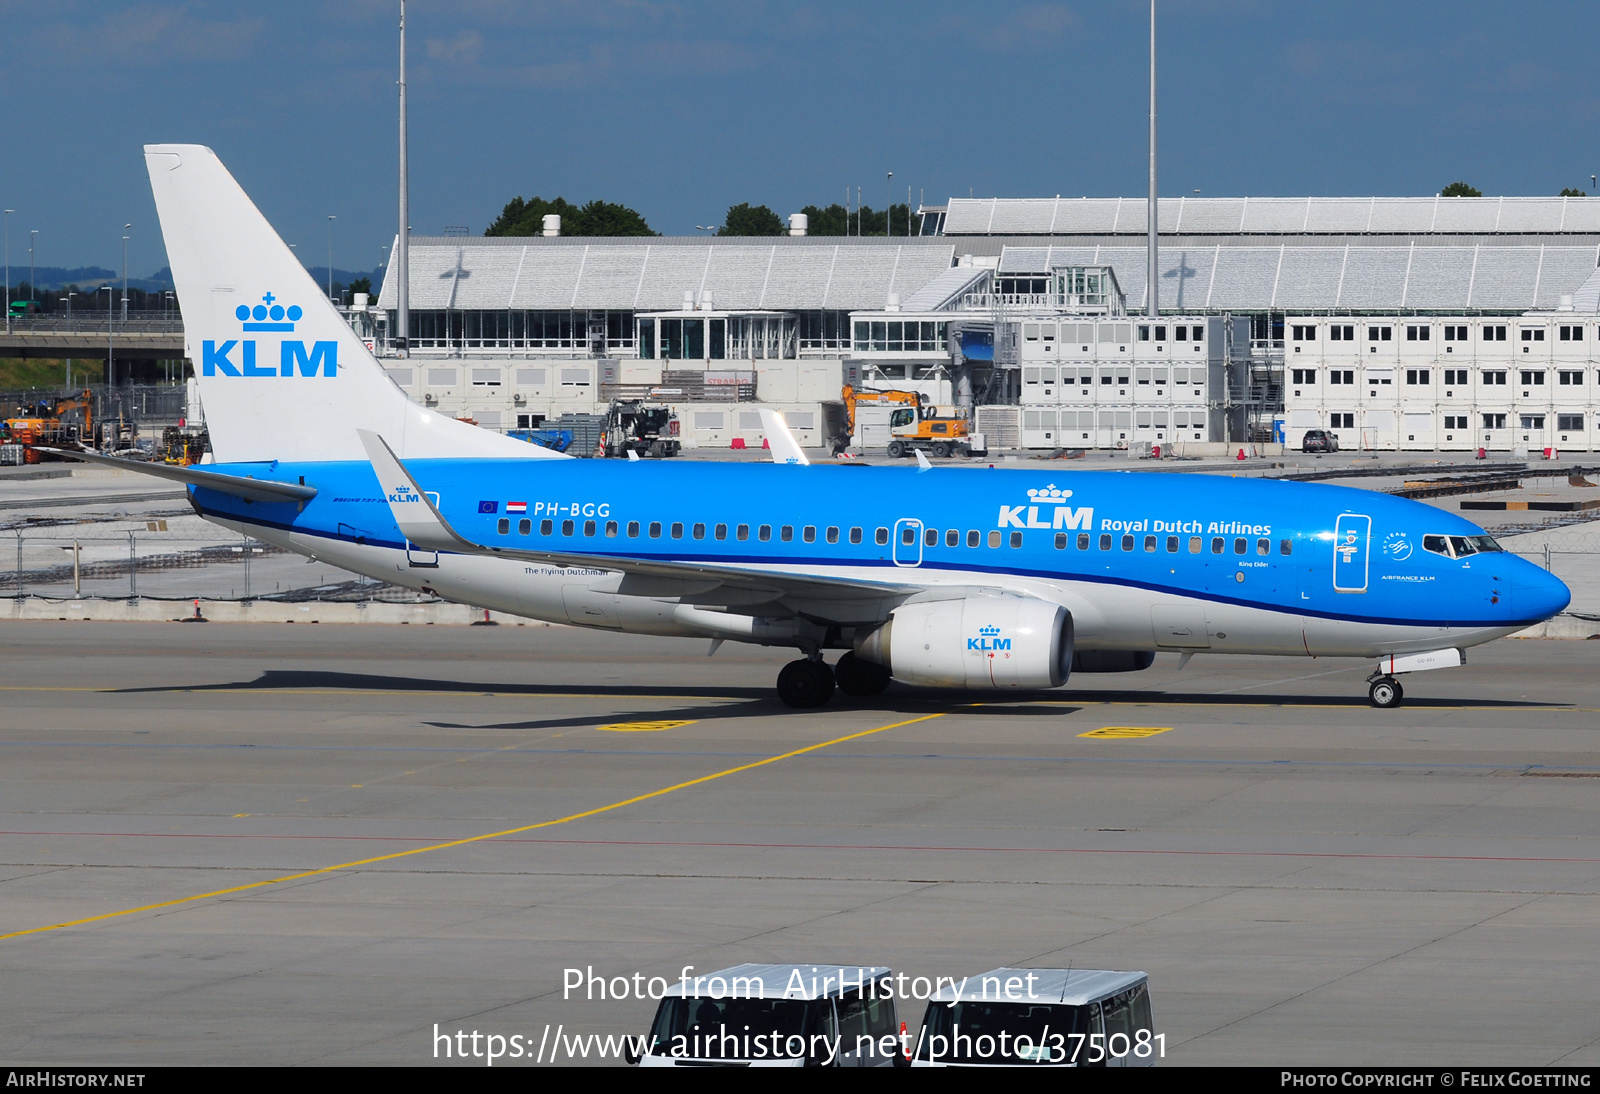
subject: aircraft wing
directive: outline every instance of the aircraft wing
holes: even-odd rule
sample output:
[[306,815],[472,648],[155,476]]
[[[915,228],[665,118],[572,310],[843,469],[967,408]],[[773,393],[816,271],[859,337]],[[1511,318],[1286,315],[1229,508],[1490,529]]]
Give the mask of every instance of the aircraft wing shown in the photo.
[[36,450],[59,456],[121,469],[215,490],[253,502],[278,503],[303,503],[317,496],[316,488],[299,484],[232,475],[192,467],[152,463],[106,456],[82,451],[41,447]]
[[686,561],[648,560],[602,554],[477,544],[456,532],[382,437],[368,430],[357,430],[399,527],[410,543],[425,550],[509,558],[557,566],[599,569],[635,576],[688,582],[705,591],[707,583],[808,601],[829,601],[914,594],[919,587],[893,582],[880,582]]

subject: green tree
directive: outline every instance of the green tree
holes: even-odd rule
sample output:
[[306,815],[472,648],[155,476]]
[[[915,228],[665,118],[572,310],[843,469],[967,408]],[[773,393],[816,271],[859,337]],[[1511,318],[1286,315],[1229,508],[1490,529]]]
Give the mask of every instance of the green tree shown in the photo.
[[1561,190],[1557,196],[1564,197],[1587,197],[1586,192],[1581,189],[1568,187]]
[[348,288],[352,294],[364,293],[372,296],[372,285],[370,277],[360,277],[352,280]]
[[561,216],[561,234],[576,236],[651,236],[658,234],[651,230],[642,214],[623,205],[595,200],[578,207],[560,197],[547,201],[537,196],[526,200],[519,195],[506,205],[500,215],[485,231],[485,236],[536,236],[542,234],[543,218],[547,213]]
[[1456,181],[1443,188],[1439,195],[1446,197],[1483,197],[1482,192],[1476,188],[1463,181]]
[[752,206],[747,203],[741,203],[729,207],[723,224],[716,234],[720,236],[780,236],[786,234],[786,227],[778,215],[765,205]]
[[847,221],[850,217],[844,206],[838,203],[834,203],[824,209],[813,205],[807,205],[798,210],[808,216],[808,234],[816,236],[842,236],[853,233],[853,229],[848,229]]

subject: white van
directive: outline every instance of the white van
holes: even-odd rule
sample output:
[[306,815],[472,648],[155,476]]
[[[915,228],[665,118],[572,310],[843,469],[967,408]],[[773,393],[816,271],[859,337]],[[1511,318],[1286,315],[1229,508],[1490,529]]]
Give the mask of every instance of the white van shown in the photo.
[[1086,970],[998,968],[945,987],[931,997],[913,1053],[913,1066],[1154,1066],[1165,1054],[1165,1036],[1153,1027],[1146,973]]
[[681,981],[661,998],[642,1058],[628,1060],[641,1066],[904,1066],[907,1062],[899,1046],[900,1029],[892,994],[893,974],[888,968],[817,963],[789,965],[743,964]]

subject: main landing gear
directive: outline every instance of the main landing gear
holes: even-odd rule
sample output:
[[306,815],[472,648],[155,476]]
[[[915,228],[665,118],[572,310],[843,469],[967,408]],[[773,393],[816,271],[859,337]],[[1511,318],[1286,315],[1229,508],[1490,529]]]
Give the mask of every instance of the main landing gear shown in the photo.
[[788,706],[799,709],[824,706],[832,697],[836,688],[851,696],[865,697],[879,694],[887,688],[892,678],[888,669],[859,658],[852,652],[846,652],[832,669],[819,656],[815,659],[805,658],[791,662],[781,670],[777,683],[778,697]]
[[1376,675],[1369,679],[1369,699],[1374,708],[1389,709],[1400,707],[1403,699],[1403,689],[1399,681],[1392,676],[1384,675]]

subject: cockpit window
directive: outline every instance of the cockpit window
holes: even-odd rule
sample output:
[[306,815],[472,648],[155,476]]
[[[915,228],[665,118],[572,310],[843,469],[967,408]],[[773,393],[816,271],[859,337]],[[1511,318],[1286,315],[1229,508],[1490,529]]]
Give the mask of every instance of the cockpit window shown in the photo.
[[1430,534],[1423,537],[1423,547],[1427,551],[1458,559],[1481,553],[1502,552],[1503,548],[1489,535],[1470,536],[1452,536]]

